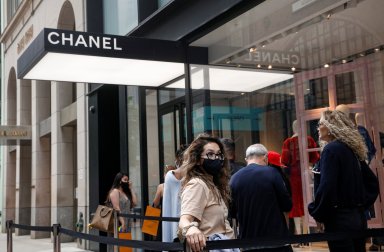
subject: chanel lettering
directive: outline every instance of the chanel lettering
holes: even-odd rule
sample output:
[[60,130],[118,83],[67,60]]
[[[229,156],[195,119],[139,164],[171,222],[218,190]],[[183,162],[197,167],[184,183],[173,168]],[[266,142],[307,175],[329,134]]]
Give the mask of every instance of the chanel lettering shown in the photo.
[[122,48],[117,45],[117,38],[105,37],[95,36],[89,35],[85,36],[80,34],[79,35],[54,32],[50,32],[48,35],[48,42],[54,45],[60,44],[64,46],[83,47],[95,48],[99,49],[110,50],[122,50]]

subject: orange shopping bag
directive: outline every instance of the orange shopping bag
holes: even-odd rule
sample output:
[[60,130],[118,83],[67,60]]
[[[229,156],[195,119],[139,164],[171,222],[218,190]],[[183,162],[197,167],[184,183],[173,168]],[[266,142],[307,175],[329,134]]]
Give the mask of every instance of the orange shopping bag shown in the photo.
[[[132,236],[131,232],[128,232],[124,233],[119,233],[118,236],[119,239],[123,239],[132,240]],[[133,249],[130,247],[119,247],[119,252],[133,252]]]
[[[157,236],[159,221],[157,220],[149,220],[145,219],[143,222],[142,228],[142,232],[148,234],[155,236]],[[160,217],[161,211],[160,209],[152,207],[153,206],[147,206],[145,214],[145,216],[151,216]]]

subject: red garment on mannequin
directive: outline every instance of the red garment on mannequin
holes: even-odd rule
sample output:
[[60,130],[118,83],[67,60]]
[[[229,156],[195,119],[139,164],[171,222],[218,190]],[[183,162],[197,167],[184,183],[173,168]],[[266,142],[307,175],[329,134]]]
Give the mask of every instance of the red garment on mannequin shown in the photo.
[[[283,144],[281,162],[285,165],[290,168],[290,180],[292,192],[292,200],[293,206],[291,211],[289,214],[289,218],[299,217],[304,216],[303,190],[301,177],[300,156],[298,140],[298,136],[294,136],[285,140]],[[318,152],[309,152],[309,162],[313,164],[319,160],[320,156]],[[308,144],[308,148],[316,148],[317,144],[311,136],[308,136],[307,139]]]

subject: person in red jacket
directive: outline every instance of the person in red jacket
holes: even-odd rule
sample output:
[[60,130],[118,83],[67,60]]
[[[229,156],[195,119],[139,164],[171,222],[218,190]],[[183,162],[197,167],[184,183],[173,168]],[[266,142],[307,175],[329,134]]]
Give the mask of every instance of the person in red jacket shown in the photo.
[[[295,225],[295,234],[302,234],[302,216],[304,216],[304,207],[303,196],[302,181],[300,159],[299,143],[298,134],[298,129],[297,120],[295,120],[292,125],[293,130],[294,134],[290,137],[285,140],[283,144],[282,151],[281,162],[290,169],[289,176],[292,192],[292,201],[293,205],[292,209],[289,214],[289,218],[293,218]],[[320,156],[318,152],[309,152],[309,163],[314,164],[318,161]],[[310,136],[307,137],[308,148],[317,148],[317,145],[314,139]]]

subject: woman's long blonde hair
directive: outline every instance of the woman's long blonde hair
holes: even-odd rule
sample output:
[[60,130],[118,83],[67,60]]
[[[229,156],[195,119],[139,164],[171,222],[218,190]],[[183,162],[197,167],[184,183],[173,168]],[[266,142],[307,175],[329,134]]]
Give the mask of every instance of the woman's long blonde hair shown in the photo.
[[[361,160],[367,160],[367,148],[363,138],[352,121],[347,115],[340,111],[335,110],[333,111],[328,110],[323,112],[318,124],[324,124],[328,129],[330,133],[335,139],[340,141],[344,143],[351,148],[357,157]],[[321,143],[322,148],[327,144]]]
[[191,143],[184,153],[184,160],[181,168],[184,172],[185,175],[182,181],[182,188],[193,178],[198,178],[204,181],[208,187],[213,193],[216,199],[220,202],[220,199],[223,199],[225,203],[228,206],[230,200],[229,177],[230,172],[229,167],[229,161],[225,157],[224,162],[223,168],[220,172],[219,176],[212,178],[212,176],[207,173],[202,166],[201,161],[201,155],[204,150],[204,146],[209,143],[215,143],[219,146],[221,153],[225,156],[224,148],[222,144],[218,138],[212,137],[207,134],[201,134]]

